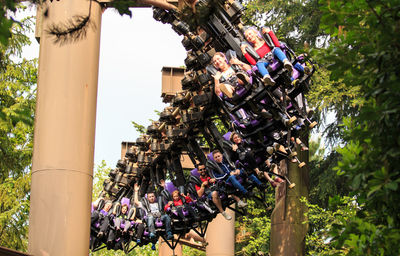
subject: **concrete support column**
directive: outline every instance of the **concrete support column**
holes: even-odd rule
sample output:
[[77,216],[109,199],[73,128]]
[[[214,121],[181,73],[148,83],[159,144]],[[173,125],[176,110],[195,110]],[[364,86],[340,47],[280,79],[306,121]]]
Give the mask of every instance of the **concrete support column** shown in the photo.
[[233,256],[235,252],[235,214],[232,210],[226,209],[227,213],[232,216],[232,219],[228,221],[219,213],[216,218],[209,224],[206,234],[206,240],[208,244],[206,248],[206,256]]
[[158,246],[159,252],[159,256],[182,256],[182,246],[180,243],[176,246],[175,250],[172,250],[165,241],[161,238],[159,240],[159,248]]
[[[34,138],[34,149],[32,170],[31,203],[29,225],[29,253],[36,256],[43,255],[89,255],[90,210],[92,187],[96,109],[101,19],[101,7],[96,1],[80,0],[61,0],[59,1],[46,1],[47,6],[43,7],[47,14],[42,21],[42,30],[40,42],[39,73]],[[68,41],[61,44],[54,42],[55,37],[49,35],[47,31],[52,24],[66,24],[76,15],[85,16],[89,14],[90,3],[91,5],[90,23],[83,38],[73,41]]]
[[[308,225],[302,223],[306,220],[304,214],[307,210],[305,204],[300,202],[300,198],[304,197],[308,198],[308,186],[309,182],[308,173],[308,167],[299,168],[297,163],[289,163],[285,160],[281,160],[281,170],[283,174],[288,174],[289,180],[297,185],[293,189],[289,189],[286,183],[282,183],[277,187],[276,194],[276,204],[271,216],[271,231],[270,252],[272,256],[278,256],[285,255],[298,256],[305,255],[305,241],[306,233],[308,229]],[[308,151],[301,152],[299,148],[297,148],[298,156],[299,160],[305,162],[308,166]],[[306,138],[302,141],[307,141],[307,136]]]

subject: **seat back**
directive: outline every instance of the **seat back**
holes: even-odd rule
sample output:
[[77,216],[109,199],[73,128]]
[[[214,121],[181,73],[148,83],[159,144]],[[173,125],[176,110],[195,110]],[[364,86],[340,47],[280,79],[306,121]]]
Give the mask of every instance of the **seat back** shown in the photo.
[[195,168],[191,170],[191,176],[199,177],[201,175],[198,173],[198,169],[196,168]]

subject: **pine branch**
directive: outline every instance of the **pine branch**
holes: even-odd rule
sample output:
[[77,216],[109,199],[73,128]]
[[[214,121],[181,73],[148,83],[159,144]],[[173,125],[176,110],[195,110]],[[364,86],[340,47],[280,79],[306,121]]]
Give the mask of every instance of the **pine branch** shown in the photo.
[[64,44],[70,42],[75,42],[80,40],[86,37],[88,28],[91,26],[95,26],[90,20],[90,16],[80,16],[76,15],[65,23],[61,24],[54,24],[50,25],[48,30],[46,32],[51,35],[55,36],[54,43]]
[[93,0],[90,0],[89,9],[88,15],[84,16],[85,15],[76,15],[64,23],[58,24],[51,24],[45,32],[55,37],[54,42],[62,45],[66,43],[72,42],[76,42],[80,40],[85,38],[87,34],[87,30],[91,27],[96,28],[95,24],[90,20],[91,10]]

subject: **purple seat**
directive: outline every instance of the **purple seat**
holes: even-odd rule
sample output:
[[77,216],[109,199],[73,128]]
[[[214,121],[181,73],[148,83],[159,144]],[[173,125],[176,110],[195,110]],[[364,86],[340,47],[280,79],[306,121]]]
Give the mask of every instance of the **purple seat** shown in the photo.
[[199,175],[198,170],[197,168],[193,168],[195,169],[191,170],[191,175],[196,177],[200,177],[200,173]]
[[160,218],[157,218],[155,221],[155,225],[158,229],[159,228],[163,226],[163,224]]
[[172,192],[176,190],[177,190],[177,189],[173,183],[171,182],[167,182],[165,187],[168,192],[172,195]]
[[300,73],[296,68],[293,68],[292,77],[294,79],[295,79],[299,78],[301,74]]
[[231,132],[227,132],[227,133],[223,135],[223,138],[228,141],[230,141]]
[[128,205],[128,211],[130,208],[130,199],[125,197],[124,196],[121,200],[121,205],[125,205],[124,204]]
[[[178,190],[172,182],[167,182],[165,188],[166,186],[166,190],[170,193],[171,196],[172,194],[172,192],[176,190]],[[183,209],[183,213],[186,217],[188,214],[188,212],[184,210]],[[162,223],[160,219],[161,225],[162,227]],[[157,225],[157,220],[156,222],[156,227]],[[176,213],[175,215],[177,215]]]
[[281,63],[274,58],[273,57],[273,62],[268,65],[268,70],[274,71],[278,69],[281,65]]

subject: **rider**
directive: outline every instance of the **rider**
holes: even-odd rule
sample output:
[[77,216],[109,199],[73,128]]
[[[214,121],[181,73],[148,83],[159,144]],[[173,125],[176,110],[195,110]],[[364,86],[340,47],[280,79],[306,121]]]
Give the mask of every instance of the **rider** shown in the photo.
[[117,233],[117,236],[121,229],[121,224],[124,224],[124,230],[122,231],[122,235],[126,235],[126,234],[131,226],[130,220],[129,219],[127,215],[128,211],[128,206],[127,204],[123,204],[121,208],[121,212],[118,217],[116,217],[114,221],[115,227],[115,231],[111,229],[110,230],[107,241],[107,244],[111,244],[114,240]]
[[169,216],[165,214],[162,214],[161,210],[159,207],[158,203],[156,201],[156,197],[154,192],[151,192],[147,193],[147,199],[149,203],[149,209],[143,206],[142,201],[141,203],[138,199],[138,192],[140,188],[138,184],[134,185],[135,194],[134,198],[134,202],[136,206],[143,209],[147,214],[147,225],[149,229],[150,233],[150,238],[152,239],[156,237],[156,232],[154,223],[155,219],[159,217],[161,220],[165,225],[165,231],[167,236],[166,239],[169,240],[173,238],[173,236],[171,226],[171,220]]
[[[273,56],[278,59],[283,63],[285,68],[292,74],[293,68],[291,63],[283,52],[279,47],[280,45],[274,34],[273,41],[276,47],[270,48],[264,40],[259,33],[254,27],[249,27],[251,28],[246,29],[244,33],[246,40],[254,47],[260,58],[264,58],[268,53],[272,52]],[[267,85],[273,85],[276,83],[269,74],[267,68],[270,62],[263,60],[257,61],[253,59],[247,51],[248,44],[241,44],[241,50],[243,54],[247,60],[251,65],[256,65],[260,73],[263,78],[264,83]],[[262,33],[267,33],[271,31],[266,28],[262,28]],[[303,66],[299,65],[302,70],[304,71]],[[298,68],[297,64],[295,68]]]
[[[183,212],[183,208],[184,209],[190,213],[190,215],[196,219],[198,219],[198,217],[190,206],[186,205],[191,202],[193,201],[189,195],[185,195],[177,190],[176,190],[172,192],[172,201],[170,201],[165,205],[164,210],[167,211],[174,207],[176,209],[179,216],[182,220],[187,221],[189,220],[184,216]],[[181,196],[185,198],[185,202],[182,201]]]
[[[237,85],[243,85],[250,82],[250,78],[247,74],[242,71],[251,71],[251,66],[242,62],[236,58],[232,57],[229,63],[225,55],[221,52],[216,52],[212,59],[213,66],[217,69],[217,73],[214,76],[214,82],[215,86],[214,90],[217,95],[220,95],[221,93],[225,94],[228,98],[232,98],[236,89]],[[233,69],[232,65],[236,65],[242,70],[237,72]]]
[[93,225],[97,222],[101,223],[100,224],[100,230],[97,236],[97,237],[101,238],[106,232],[108,228],[109,222],[110,212],[109,212],[112,206],[112,202],[111,200],[107,200],[102,210],[98,211],[98,210],[93,211],[91,215],[91,225]]
[[262,172],[258,169],[254,154],[250,148],[247,144],[238,133],[234,132],[232,132],[230,136],[230,140],[233,144],[232,145],[232,149],[233,153],[232,155],[234,160],[236,159],[242,162],[246,162],[249,166],[249,169],[254,170],[260,178],[261,174],[262,175],[272,184],[274,184],[274,180],[271,178],[267,172]]
[[[197,168],[198,171],[200,175],[200,179],[202,182],[201,186],[195,185],[195,188],[200,199],[203,195],[206,195],[209,200],[212,200],[215,205],[224,218],[231,221],[232,217],[230,215],[223,210],[221,199],[220,199],[218,191],[214,190],[211,189],[211,184],[215,184],[216,180],[207,175],[206,169],[205,165],[201,164],[199,164]],[[243,200],[241,203],[244,204]]]
[[[250,192],[245,188],[240,183],[237,179],[238,176],[243,176],[244,174],[243,170],[233,168],[228,164],[224,161],[222,153],[218,150],[214,150],[212,153],[213,157],[215,161],[224,173],[225,174],[219,174],[215,172],[214,173],[214,174],[217,179],[220,178],[226,177],[228,174],[228,178],[224,178],[228,182],[229,182],[237,189],[243,194],[247,196],[251,196],[253,194]],[[263,188],[263,185],[259,179],[255,176],[251,174],[247,177],[256,184],[259,188]]]

